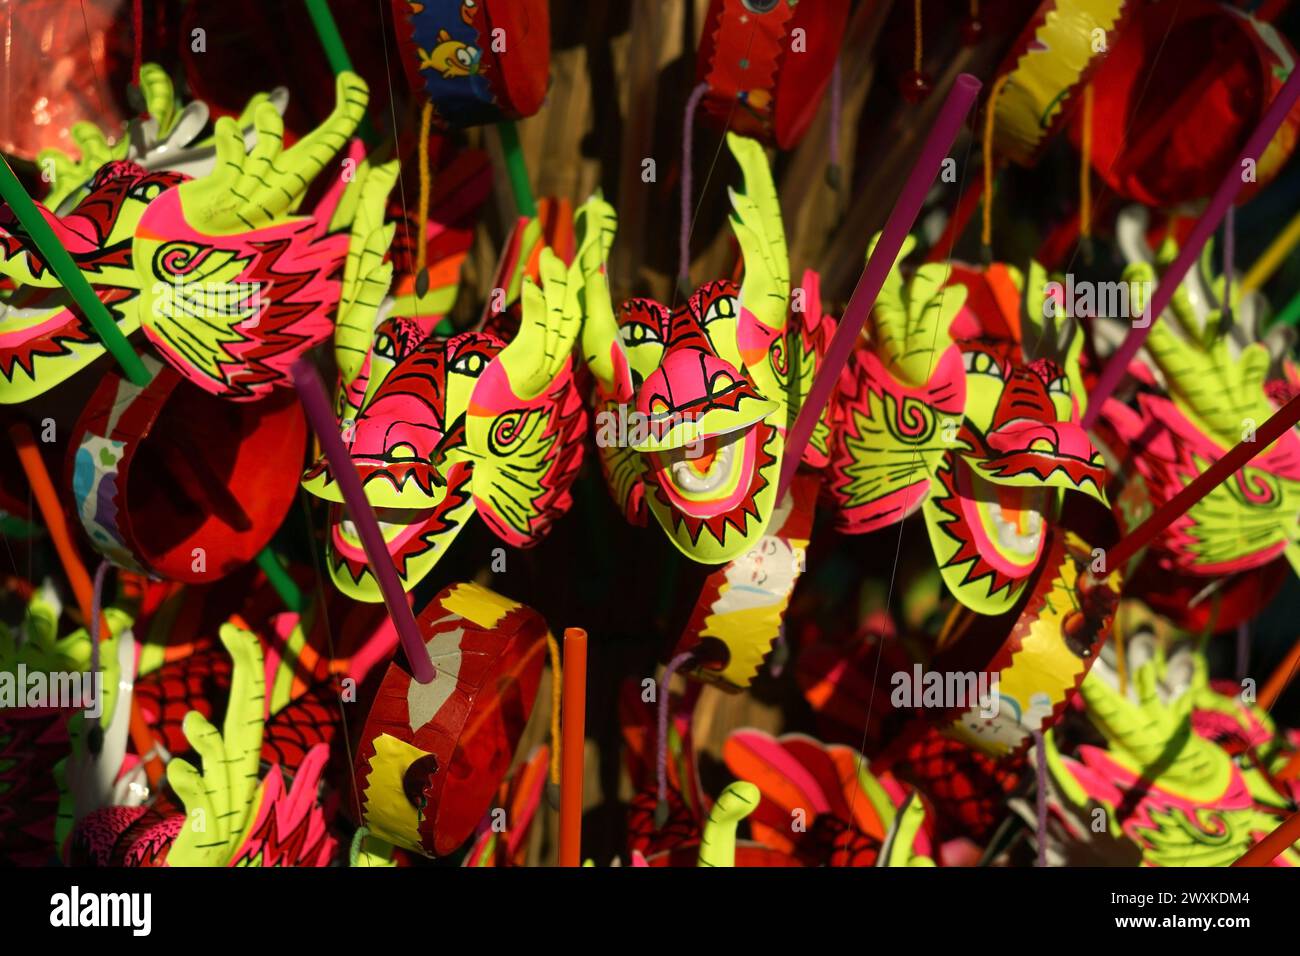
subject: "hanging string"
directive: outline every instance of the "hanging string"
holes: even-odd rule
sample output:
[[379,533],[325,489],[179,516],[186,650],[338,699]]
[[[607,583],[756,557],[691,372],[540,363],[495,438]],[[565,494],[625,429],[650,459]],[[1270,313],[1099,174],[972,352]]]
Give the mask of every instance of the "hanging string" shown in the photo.
[[1036,774],[1037,780],[1036,813],[1037,867],[1047,867],[1047,775],[1045,738],[1041,730],[1035,730],[1033,735],[1036,749]]
[[1117,678],[1119,692],[1121,696],[1127,696],[1127,670],[1126,641],[1121,620],[1122,615],[1117,610],[1113,618],[1112,629],[1112,635],[1115,643]]
[[692,170],[694,116],[700,101],[708,89],[708,83],[700,83],[695,86],[687,100],[684,112],[682,142],[682,164],[679,235],[679,262],[678,275],[679,283],[684,290],[689,284],[689,242],[691,222]]
[[1224,287],[1222,304],[1223,320],[1222,324],[1226,329],[1232,322],[1233,313],[1232,302],[1232,288],[1234,280],[1235,240],[1235,207],[1230,204],[1226,210],[1224,222],[1223,273]]
[[832,189],[838,192],[841,178],[839,161],[840,153],[839,130],[842,112],[842,78],[841,59],[837,56],[833,67],[830,85],[830,107],[828,127],[828,153],[827,180]]
[[105,579],[110,563],[105,559],[100,562],[94,575],[92,585],[90,632],[91,642],[91,670],[92,674],[100,672],[100,652],[102,601],[102,593]]
[[1244,681],[1249,669],[1250,649],[1250,627],[1248,621],[1244,620],[1238,623],[1236,639],[1236,669],[1238,681]]
[[1082,133],[1081,138],[1081,159],[1079,175],[1079,225],[1080,241],[1086,243],[1090,241],[1092,230],[1091,160],[1092,152],[1094,90],[1091,83],[1085,87],[1083,98]]
[[672,658],[666,666],[658,688],[657,713],[658,734],[656,758],[658,803],[655,813],[655,822],[657,827],[662,827],[668,817],[667,788],[667,747],[670,700],[669,687],[672,676],[679,668],[693,657],[692,652],[684,652]]
[[546,638],[551,667],[551,686],[552,702],[550,720],[551,751],[549,766],[549,782],[557,788],[561,781],[561,718],[562,674],[559,645],[555,637],[548,630]]
[[140,81],[143,57],[143,0],[133,0],[133,56],[132,81],[138,88]]
[[922,12],[922,0],[914,0],[914,35],[913,68],[915,74],[920,75],[922,71],[923,55]]
[[422,296],[428,291],[427,256],[429,206],[431,191],[431,178],[428,151],[433,105],[431,100],[426,99],[422,108],[419,141],[417,146],[419,153],[419,174],[420,190],[417,211],[417,254],[415,283],[417,296]]
[[1010,77],[1010,72],[997,79],[993,85],[986,104],[985,125],[983,143],[983,171],[984,185],[981,241],[987,255],[991,253],[993,186],[994,171],[993,152],[993,138],[996,101]]

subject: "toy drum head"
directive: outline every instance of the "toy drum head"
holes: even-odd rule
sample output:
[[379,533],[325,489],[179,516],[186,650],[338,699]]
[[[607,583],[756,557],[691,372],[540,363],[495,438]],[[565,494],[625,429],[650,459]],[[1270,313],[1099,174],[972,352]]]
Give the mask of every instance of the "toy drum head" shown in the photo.
[[[1098,656],[1109,634],[1121,584],[1117,573],[1103,579],[1089,574],[1094,552],[1074,533],[1057,529],[1049,534],[1043,558],[1026,600],[1010,613],[994,617],[979,616],[963,608],[950,618],[940,639],[942,649],[932,665],[933,672],[975,674],[977,694],[953,719],[946,733],[996,757],[1022,752],[1032,743],[1032,733],[1052,726]],[[986,675],[985,686],[979,686],[979,678]]]
[[994,115],[994,142],[997,152],[1019,165],[1032,166],[1072,111],[1078,93],[1102,60],[1135,4],[1132,0],[1043,0],[997,72],[1007,80],[996,100]]
[[145,365],[155,375],[146,387],[133,386],[114,371],[104,377],[73,432],[68,465],[76,512],[93,546],[120,567],[179,581],[210,582],[251,561],[276,533],[296,495],[295,471],[306,444],[306,424],[293,394],[283,391],[256,403],[229,403],[210,397],[187,383],[172,369],[146,357]]
[[460,127],[487,124],[534,115],[540,108],[549,83],[550,22],[546,0],[426,0],[417,4],[407,0],[392,0],[402,60],[413,86],[423,91],[433,103],[438,125]]
[[753,547],[710,574],[674,653],[693,651],[697,655],[692,675],[735,691],[749,686],[782,630],[784,615],[805,563],[805,554],[811,535],[819,479],[812,473],[797,474],[787,494],[776,508],[768,529]]
[[547,626],[538,613],[473,584],[460,584],[444,590],[417,619],[436,677],[428,684],[420,684],[398,662],[389,666],[366,723],[355,767],[365,826],[378,838],[428,856],[447,856],[465,842],[486,814],[511,761],[534,704],[546,653]]
[[785,0],[711,0],[697,56],[697,82],[708,85],[701,109],[710,123],[788,150],[801,139],[819,108],[837,58],[849,11],[848,0],[820,0],[816,3],[792,3]]

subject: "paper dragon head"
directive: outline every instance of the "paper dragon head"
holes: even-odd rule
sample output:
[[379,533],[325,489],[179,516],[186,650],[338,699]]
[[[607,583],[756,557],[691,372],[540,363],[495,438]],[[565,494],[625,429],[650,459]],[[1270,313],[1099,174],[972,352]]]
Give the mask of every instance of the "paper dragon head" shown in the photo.
[[[744,256],[745,274],[740,288],[728,281],[707,282],[673,310],[650,299],[632,299],[613,312],[595,248],[584,266],[584,353],[597,381],[602,410],[598,417],[597,443],[611,492],[630,520],[641,524],[647,506],[680,551],[701,563],[724,563],[751,549],[763,535],[772,517],[790,407],[791,363],[786,337],[789,285],[787,253],[776,193],[760,144],[733,134],[727,140],[744,173],[745,192],[732,191],[732,225]],[[613,209],[602,203],[606,250],[614,231]]]
[[982,271],[955,268],[953,281],[966,285],[968,296],[951,329],[964,362],[966,399],[963,417],[937,467],[923,509],[935,555],[945,582],[959,601],[981,614],[998,614],[1013,606],[1043,556],[1048,526],[1056,520],[1062,492],[1081,492],[1105,503],[1106,468],[1079,421],[1084,401],[1078,359],[1082,343],[1074,320],[1061,317],[1060,303],[1049,298],[1042,270],[1032,263],[1027,279],[1006,265],[995,264]]
[[[1255,297],[1235,297],[1231,319],[1225,314],[1223,279],[1210,275],[1208,247],[1198,268],[1193,268],[1173,296],[1169,313],[1154,321],[1144,352],[1129,370],[1141,383],[1135,408],[1116,400],[1106,402],[1098,431],[1114,447],[1125,482],[1140,481],[1154,507],[1163,504],[1240,441],[1253,439],[1254,429],[1263,424],[1291,391],[1285,380],[1285,356],[1291,341],[1281,328],[1261,336],[1262,303]],[[1284,555],[1295,565],[1300,524],[1300,435],[1292,429],[1179,517],[1153,545],[1153,555],[1160,567],[1202,579],[1258,569]],[[1156,255],[1139,239],[1141,220],[1124,218],[1121,240],[1131,261],[1123,276],[1135,289],[1150,288],[1177,253],[1177,246],[1169,240]]]
[[[180,150],[183,172],[149,169],[139,161],[111,156],[86,180],[84,163],[65,166],[76,185],[62,200],[76,204],[63,215],[40,210],[125,336],[141,328],[160,354],[188,380],[209,393],[236,400],[256,399],[287,379],[287,369],[301,353],[329,335],[348,241],[333,218],[344,186],[340,178],[309,216],[296,215],[314,180],[355,129],[366,108],[367,87],[359,77],[346,72],[337,79],[337,108],[322,125],[289,149],[283,149],[283,124],[276,104],[265,97],[250,106],[255,143],[249,150],[237,120],[219,119],[207,157]],[[0,321],[0,402],[16,403],[40,396],[102,356],[105,348],[9,210],[0,217],[0,271],[18,286]],[[136,159],[151,164],[173,151],[135,151]],[[173,120],[182,132],[193,133],[194,118]]]
[[[475,510],[508,545],[525,548],[539,541],[571,503],[569,491],[581,461],[586,416],[573,376],[572,350],[579,328],[576,272],[546,248],[539,257],[541,287],[529,279],[523,282],[521,328],[508,343],[492,331],[466,331],[448,338],[430,334],[411,317],[393,317],[379,323],[365,360],[345,357],[343,341],[355,339],[365,323],[341,320],[336,341],[344,382],[341,405],[360,408],[354,420],[345,417],[344,438],[369,502],[377,508],[383,534],[403,586],[409,590],[437,563]],[[345,514],[340,488],[323,457],[303,477],[305,489],[333,503],[327,552],[331,577],[343,592],[359,600],[379,601],[382,597],[352,522]],[[379,254],[371,257],[376,269],[385,269],[380,299],[392,273]],[[396,177],[380,175],[378,188],[386,192]],[[391,239],[392,230],[379,225],[374,232]]]

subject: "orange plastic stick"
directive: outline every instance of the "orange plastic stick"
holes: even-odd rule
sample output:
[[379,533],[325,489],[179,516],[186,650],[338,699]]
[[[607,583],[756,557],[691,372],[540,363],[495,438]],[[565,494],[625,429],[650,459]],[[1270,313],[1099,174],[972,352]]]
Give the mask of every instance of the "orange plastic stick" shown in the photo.
[[1270,711],[1277,700],[1286,689],[1300,664],[1300,638],[1298,638],[1285,657],[1274,670],[1259,693],[1257,704],[1266,711]]
[[[71,538],[66,518],[60,504],[58,496],[31,432],[25,423],[16,423],[9,428],[9,433],[67,577],[87,630],[92,618],[92,582]],[[102,634],[109,634],[106,625],[101,622]]]
[[1232,864],[1233,867],[1259,867],[1271,865],[1272,861],[1300,838],[1300,811],[1285,820],[1273,831]]
[[560,805],[559,866],[576,867],[581,866],[581,830],[583,803],[586,674],[587,668],[587,635],[583,629],[567,628],[564,636],[562,721],[562,771]]
[[[26,424],[18,423],[10,426],[9,433],[67,577],[84,622],[89,631],[93,612],[93,587],[91,579],[72,541],[66,518],[49,474],[30,430]],[[137,706],[133,703],[131,711],[129,733],[142,756],[154,749],[152,737]],[[152,787],[157,789],[163,774],[163,762],[155,755],[145,764],[146,774]],[[110,634],[106,617],[101,612],[100,633],[106,636]]]

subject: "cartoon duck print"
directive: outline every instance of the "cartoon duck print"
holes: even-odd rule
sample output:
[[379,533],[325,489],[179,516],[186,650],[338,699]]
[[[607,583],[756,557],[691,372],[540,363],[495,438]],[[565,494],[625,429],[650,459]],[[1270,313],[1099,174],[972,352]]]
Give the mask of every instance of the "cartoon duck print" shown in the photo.
[[446,30],[440,30],[438,36],[438,43],[432,51],[418,50],[421,70],[428,69],[435,69],[445,78],[475,75],[479,69],[481,53],[477,47],[452,38]]

